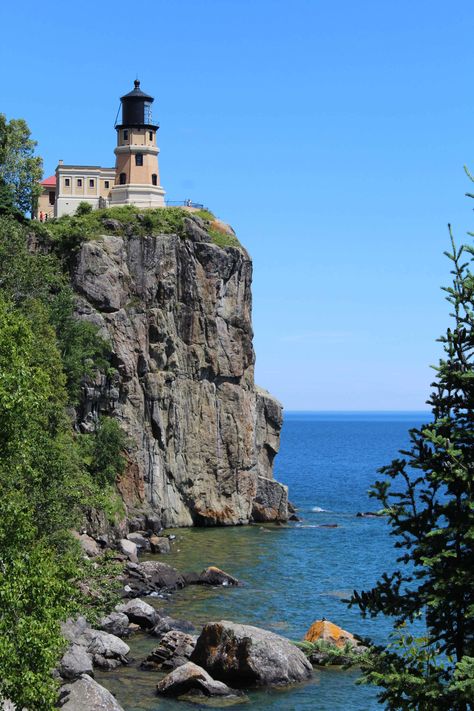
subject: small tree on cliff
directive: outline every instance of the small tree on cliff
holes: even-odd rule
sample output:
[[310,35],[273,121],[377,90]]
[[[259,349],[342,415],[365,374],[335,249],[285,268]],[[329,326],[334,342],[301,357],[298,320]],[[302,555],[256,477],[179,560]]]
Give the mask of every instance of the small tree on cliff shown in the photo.
[[2,188],[3,200],[4,204],[7,190],[14,207],[23,213],[29,213],[35,209],[37,199],[40,193],[39,181],[42,176],[42,159],[34,154],[34,150],[37,144],[32,138],[27,123],[22,119],[11,119],[9,122],[4,114],[0,114],[0,184]]
[[[452,251],[446,253],[452,264],[453,284],[445,290],[452,309],[453,324],[441,339],[445,355],[435,369],[437,373],[429,403],[432,409],[433,421],[410,432],[410,449],[379,471],[388,478],[376,482],[369,494],[383,504],[399,550],[398,569],[383,576],[372,590],[354,593],[350,604],[359,606],[364,616],[388,615],[394,618],[396,643],[372,655],[364,670],[364,680],[383,688],[378,697],[390,709],[465,711],[472,708],[474,696],[474,330],[474,275],[469,268],[474,259],[474,248],[467,246],[456,249],[451,235]],[[404,627],[417,618],[422,618],[426,629],[423,638],[417,640],[402,631]]]

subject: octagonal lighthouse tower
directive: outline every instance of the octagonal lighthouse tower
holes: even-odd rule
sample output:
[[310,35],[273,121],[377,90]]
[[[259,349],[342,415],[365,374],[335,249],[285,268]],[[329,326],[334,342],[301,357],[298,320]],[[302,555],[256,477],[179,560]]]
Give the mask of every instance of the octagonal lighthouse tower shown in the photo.
[[158,164],[158,156],[159,150],[156,140],[156,134],[159,127],[152,119],[151,108],[154,98],[144,93],[140,88],[140,82],[135,79],[133,91],[121,97],[122,120],[120,124],[116,125],[117,137],[115,176],[115,183],[111,190],[110,205],[125,204],[131,204],[141,207],[160,207],[165,205],[164,197],[165,192],[160,183]]

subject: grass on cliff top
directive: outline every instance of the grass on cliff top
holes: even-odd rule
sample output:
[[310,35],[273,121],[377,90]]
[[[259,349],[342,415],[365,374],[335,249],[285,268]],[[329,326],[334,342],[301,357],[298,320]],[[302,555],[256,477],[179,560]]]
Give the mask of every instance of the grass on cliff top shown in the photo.
[[[70,253],[86,241],[95,239],[104,234],[130,235],[175,234],[185,238],[185,217],[191,217],[189,211],[179,207],[167,207],[141,210],[134,206],[128,205],[94,210],[80,210],[80,214],[65,215],[57,219],[50,220],[46,223],[35,223],[36,232],[52,239],[62,252]],[[209,210],[202,210],[194,213],[203,220],[205,229],[211,238],[213,243],[220,247],[241,247],[238,240]],[[107,225],[107,220],[117,220],[122,226],[118,229]]]

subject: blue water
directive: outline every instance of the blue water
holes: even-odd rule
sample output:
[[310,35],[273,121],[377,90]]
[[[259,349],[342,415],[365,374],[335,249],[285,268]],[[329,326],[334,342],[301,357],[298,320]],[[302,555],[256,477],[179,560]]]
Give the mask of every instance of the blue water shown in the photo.
[[[428,420],[428,413],[290,413],[285,414],[280,452],[275,463],[275,477],[289,486],[291,500],[297,507],[302,521],[285,527],[255,526],[224,529],[188,529],[178,531],[172,554],[166,561],[182,570],[201,569],[214,563],[245,581],[245,586],[237,589],[208,589],[191,587],[177,593],[167,605],[169,614],[190,619],[198,626],[212,619],[227,619],[261,626],[294,639],[301,639],[313,621],[324,616],[350,631],[381,643],[387,641],[391,622],[385,619],[363,620],[356,609],[350,609],[341,601],[354,590],[372,587],[382,572],[391,570],[396,560],[392,542],[385,519],[356,518],[357,511],[377,511],[379,502],[368,498],[367,491],[377,476],[377,469],[397,456],[398,450],[408,445],[408,430]],[[356,685],[357,672],[326,669],[316,672],[311,682],[286,691],[251,693],[247,708],[257,711],[367,711],[379,708],[373,688]],[[114,692],[126,711],[178,710],[183,703],[156,698],[154,690],[159,674],[139,672],[133,665],[127,669],[99,678]],[[137,637],[131,647],[138,661],[156,645],[149,637]],[[325,528],[323,524],[337,524],[336,528]]]

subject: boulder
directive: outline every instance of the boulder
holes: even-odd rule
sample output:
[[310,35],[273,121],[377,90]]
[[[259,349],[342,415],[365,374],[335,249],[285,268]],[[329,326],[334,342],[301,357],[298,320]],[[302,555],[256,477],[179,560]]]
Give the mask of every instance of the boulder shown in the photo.
[[139,595],[146,595],[155,592],[175,590],[184,587],[186,583],[183,577],[177,570],[170,566],[159,561],[149,560],[137,564],[133,563],[129,563],[126,568],[126,581],[129,587],[128,595],[135,598]]
[[252,517],[255,522],[287,521],[288,517],[288,487],[272,479],[258,476],[257,485],[257,493],[253,502],[252,513]]
[[229,586],[237,586],[241,583],[236,578],[228,574],[217,567],[214,566],[210,566],[200,574],[199,581],[201,584]]
[[144,536],[142,532],[132,532],[127,535],[127,539],[135,544],[139,550],[146,551],[151,551],[150,539]]
[[110,692],[96,682],[89,675],[84,674],[81,678],[70,684],[65,685],[60,689],[59,707],[65,711],[124,711]]
[[76,539],[79,543],[82,550],[88,557],[95,557],[99,556],[102,552],[102,548],[92,537],[85,533],[81,534],[74,532],[73,534]]
[[157,554],[165,554],[170,553],[171,549],[170,543],[168,538],[154,535],[150,537],[149,541],[152,553]]
[[321,619],[314,622],[305,635],[304,640],[310,642],[315,642],[321,640],[342,648],[348,643],[352,646],[357,646],[359,643],[352,634],[344,630],[337,625],[325,619]]
[[126,555],[129,560],[135,563],[138,563],[138,551],[137,546],[134,542],[127,539],[121,539],[119,542],[119,547],[123,554]]
[[92,654],[88,653],[85,647],[79,644],[73,643],[63,656],[58,667],[58,672],[63,679],[70,680],[76,679],[85,673],[93,676]]
[[171,670],[188,662],[196,644],[198,638],[177,630],[171,630],[162,637],[159,644],[151,653],[141,665],[142,668],[150,670]]
[[114,658],[126,663],[125,657],[129,654],[130,648],[125,642],[115,635],[102,631],[90,628],[84,632],[83,639],[88,652],[93,655],[95,661],[95,656],[99,657],[101,656],[109,659]]
[[80,616],[75,620],[70,618],[61,623],[61,635],[68,641],[74,643],[81,643],[79,640],[83,639],[83,635],[86,630],[90,628],[88,623],[85,617]]
[[233,696],[237,694],[225,684],[219,681],[215,681],[204,669],[191,662],[188,662],[174,670],[158,683],[157,688],[158,694],[169,696],[180,696],[194,691],[202,694],[206,696]]
[[253,626],[237,624],[226,620],[206,624],[197,641],[196,647],[191,657],[192,661],[202,666],[217,679],[231,683],[265,685],[283,685],[303,681],[311,676],[312,668],[304,653],[288,640],[271,632]]
[[160,617],[158,613],[152,606],[140,599],[136,598],[128,601],[115,607],[116,613],[122,613],[127,616],[128,620],[133,623],[137,624],[142,628],[147,630],[152,629]]
[[99,625],[102,630],[111,634],[121,637],[126,636],[129,632],[129,619],[126,614],[119,612],[113,612],[102,618]]

